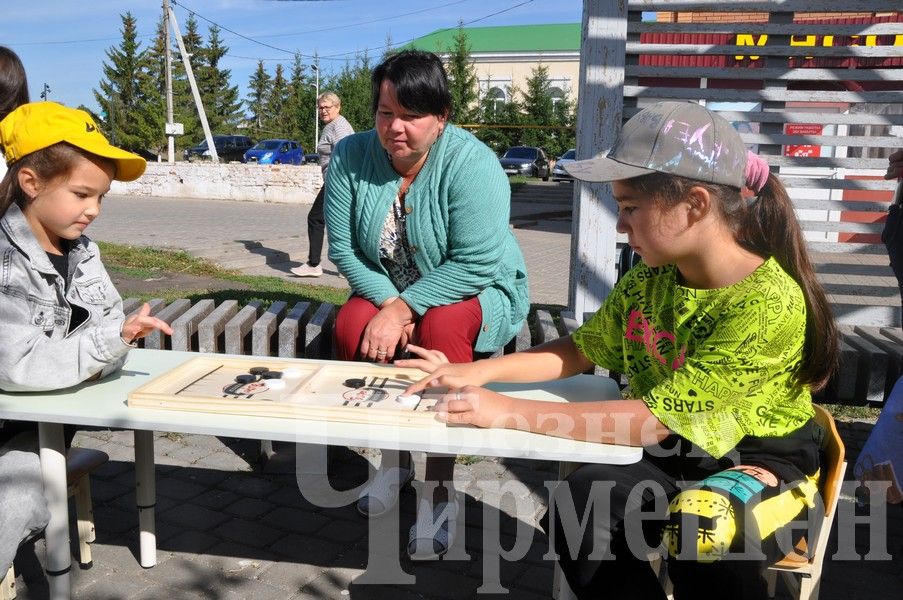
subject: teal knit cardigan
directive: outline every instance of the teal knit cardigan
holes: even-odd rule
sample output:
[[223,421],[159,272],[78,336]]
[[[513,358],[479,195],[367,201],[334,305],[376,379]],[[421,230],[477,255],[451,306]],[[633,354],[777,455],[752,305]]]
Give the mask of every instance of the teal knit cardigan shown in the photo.
[[474,349],[485,353],[504,346],[520,329],[530,308],[525,262],[509,225],[511,188],[495,154],[471,134],[449,123],[433,145],[423,167],[405,197],[407,238],[422,278],[403,290],[396,290],[379,258],[379,241],[385,218],[397,195],[402,179],[393,169],[374,129],[341,139],[331,159],[327,177],[324,209],[329,237],[329,257],[347,279],[354,293],[378,305],[391,297],[399,296],[420,316],[431,307],[448,305],[476,295],[479,299],[484,320]]

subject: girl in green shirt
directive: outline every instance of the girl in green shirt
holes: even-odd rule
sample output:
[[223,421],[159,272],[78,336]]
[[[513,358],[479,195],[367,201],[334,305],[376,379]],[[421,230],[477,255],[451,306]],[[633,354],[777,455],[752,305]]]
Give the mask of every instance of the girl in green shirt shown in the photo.
[[[619,282],[598,313],[572,335],[521,353],[467,364],[446,364],[441,353],[412,347],[421,358],[396,363],[421,368],[432,374],[406,391],[411,394],[431,385],[451,388],[438,408],[444,421],[487,427],[519,427],[534,432],[591,441],[644,446],[644,458],[634,465],[584,465],[572,474],[551,498],[548,530],[570,586],[580,598],[664,598],[663,592],[647,561],[648,551],[663,543],[676,598],[704,598],[714,594],[743,598],[765,598],[763,570],[790,549],[801,531],[787,525],[802,519],[816,500],[820,429],[812,420],[811,390],[824,386],[837,366],[838,344],[831,312],[809,261],[801,231],[785,189],[762,161],[747,151],[736,131],[723,118],[694,103],[664,102],[646,108],[628,121],[610,154],[566,166],[577,179],[610,182],[618,208],[617,229],[644,260]],[[629,384],[623,399],[601,398],[599,402],[566,404],[514,399],[476,386],[492,381],[533,382],[576,375],[596,365],[627,375]],[[742,188],[749,187],[758,196],[743,196]]]

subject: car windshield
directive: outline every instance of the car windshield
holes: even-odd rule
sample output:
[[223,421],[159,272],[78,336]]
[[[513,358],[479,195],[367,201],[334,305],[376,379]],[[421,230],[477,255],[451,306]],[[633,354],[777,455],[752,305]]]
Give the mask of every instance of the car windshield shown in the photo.
[[536,158],[536,149],[527,147],[515,147],[510,149],[505,153],[504,158],[527,158],[531,159]]
[[256,149],[267,150],[275,150],[279,148],[282,142],[275,140],[266,140],[258,143],[255,147]]
[[574,160],[576,156],[576,152],[575,149],[570,149],[564,154],[559,158],[562,159],[567,159]]
[[197,148],[201,150],[206,150],[208,147],[206,139],[200,142],[200,143],[196,145],[196,149]]

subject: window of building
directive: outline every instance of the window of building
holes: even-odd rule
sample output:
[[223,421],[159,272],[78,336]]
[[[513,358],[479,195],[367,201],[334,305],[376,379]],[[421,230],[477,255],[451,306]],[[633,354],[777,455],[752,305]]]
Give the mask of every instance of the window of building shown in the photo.
[[507,95],[504,89],[499,87],[492,87],[487,92],[487,96],[488,100],[491,105],[493,110],[497,111],[501,109],[507,101]]

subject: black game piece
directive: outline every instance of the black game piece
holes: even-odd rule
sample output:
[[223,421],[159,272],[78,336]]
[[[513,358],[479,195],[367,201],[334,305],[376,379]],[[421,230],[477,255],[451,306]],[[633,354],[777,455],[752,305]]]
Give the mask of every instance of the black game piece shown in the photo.
[[241,384],[245,384],[253,382],[257,380],[257,376],[250,374],[241,374],[236,376],[235,381]]
[[364,378],[349,378],[344,381],[344,386],[357,389],[358,388],[364,387],[366,383]]
[[249,368],[249,373],[253,375],[261,375],[269,371],[270,370],[266,367],[254,367],[250,369]]
[[268,370],[260,374],[261,379],[282,379],[282,371],[274,371]]
[[224,397],[227,397],[227,395],[232,395],[239,394],[240,390],[244,387],[245,383],[239,382],[238,383],[234,383],[224,388],[223,393],[224,391]]

